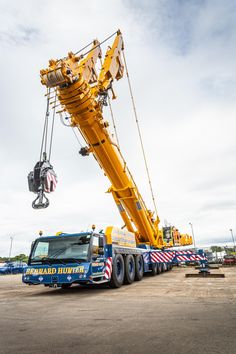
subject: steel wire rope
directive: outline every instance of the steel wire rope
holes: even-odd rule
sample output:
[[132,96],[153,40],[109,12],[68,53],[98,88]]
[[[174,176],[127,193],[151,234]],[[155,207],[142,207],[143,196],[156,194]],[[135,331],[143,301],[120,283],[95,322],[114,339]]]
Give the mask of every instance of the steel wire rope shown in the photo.
[[[65,126],[71,128],[72,131],[77,141],[81,148],[82,148],[82,145],[75,131],[73,126],[69,123],[70,124],[66,124],[64,121],[64,119],[69,119],[69,117],[67,117],[63,118],[62,113],[63,112],[58,112],[60,116],[61,123]],[[81,133],[78,127],[77,125],[77,128],[79,131]]]
[[113,128],[114,130],[117,143],[117,145],[119,148],[120,149],[119,139],[118,138],[118,134],[117,132],[115,120],[112,108],[111,101],[108,93],[108,103],[111,115],[113,126]]
[[50,95],[50,89],[49,87],[47,94],[47,101],[45,117],[43,132],[42,140],[41,144],[40,155],[40,161],[42,160],[43,150],[43,145],[44,147],[44,152],[46,152],[47,142],[47,137],[48,121],[49,113]]
[[[102,41],[103,42],[98,43],[97,45],[81,55],[84,56],[89,53],[93,50],[97,48],[98,47],[103,44],[111,38],[116,34],[117,34],[119,30],[117,30],[117,31],[113,33]],[[95,42],[93,41],[91,41],[91,42],[73,54],[77,55],[78,54],[88,47]],[[62,58],[57,60],[58,62],[63,60],[67,58],[68,57],[64,57]]]
[[128,83],[130,95],[136,123],[139,137],[142,151],[144,161],[145,165],[146,173],[147,173],[148,181],[151,193],[153,203],[156,216],[158,216],[154,193],[153,191],[150,174],[149,171],[147,160],[144,147],[141,131],[139,124],[137,113],[132,89],[126,60],[125,56],[124,51],[122,51],[124,62],[125,69]]
[[49,151],[49,155],[48,160],[50,161],[51,154],[52,144],[53,139],[54,127],[56,108],[56,103],[57,97],[56,88],[54,91],[55,95],[54,100],[53,115],[52,123],[51,128],[50,144]]
[[[89,53],[93,50],[100,46],[110,39],[111,38],[116,34],[119,32],[117,31],[115,32],[109,36],[101,42],[100,42],[94,47],[87,51],[88,52],[83,53],[83,56],[88,54]],[[83,49],[79,51],[78,50],[77,55],[80,51],[84,50]],[[92,41],[89,45],[92,43],[93,43]]]
[[[120,149],[120,146],[118,136],[115,120],[115,119],[112,107],[110,98],[108,90],[107,91],[108,105],[109,107],[112,120],[113,127],[116,139],[116,142],[119,149]],[[100,62],[101,68],[102,70],[102,61],[100,57]]]
[[[102,41],[101,43],[100,41],[97,45],[86,52],[81,55],[84,56],[91,52],[91,51],[95,49],[103,44],[111,38],[120,31],[118,29],[117,31],[113,33]],[[119,142],[117,133],[116,128],[114,117],[111,106],[110,101],[109,95],[108,97],[109,106],[111,113],[112,119],[116,137],[118,148],[119,146]],[[93,41],[92,41],[81,49],[79,51],[75,52],[75,55],[79,54],[81,52],[95,42]],[[82,145],[79,140],[72,126],[72,130],[80,146],[82,147]],[[63,57],[65,58],[58,59],[58,62],[63,60],[67,58],[68,57]],[[50,94],[50,89],[49,91],[49,96]]]
[[71,127],[75,137],[81,148],[83,147],[75,131],[73,127]]

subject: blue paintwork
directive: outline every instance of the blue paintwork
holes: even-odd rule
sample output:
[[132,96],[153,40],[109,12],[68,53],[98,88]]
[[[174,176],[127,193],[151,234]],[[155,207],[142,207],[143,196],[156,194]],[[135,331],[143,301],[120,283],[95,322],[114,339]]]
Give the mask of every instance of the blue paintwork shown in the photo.
[[[104,276],[105,265],[108,258],[113,256],[113,246],[109,244],[104,244],[104,254],[95,260],[87,261],[89,262],[73,263],[69,263],[65,265],[61,263],[49,265],[45,264],[31,265],[24,269],[22,281],[27,284],[42,284],[50,286],[74,283],[85,284],[92,284],[100,282],[107,282]],[[142,255],[144,263],[144,273],[151,271],[153,262],[151,260],[151,253],[158,251],[157,249],[151,249],[148,245],[142,244],[137,247],[143,250]],[[177,251],[169,250],[159,250],[161,252],[174,252],[174,259],[170,262],[156,262],[159,264],[169,264],[173,265],[179,263],[176,257]],[[92,232],[82,232],[84,233],[66,234],[62,234],[63,237],[68,236],[81,236],[92,235]],[[51,238],[52,236],[43,236],[43,239]],[[204,255],[203,251],[200,249],[199,254]],[[186,252],[184,256],[191,256]],[[204,265],[207,261],[203,261]],[[53,236],[56,237],[61,237],[59,236]]]
[[82,232],[78,233],[70,234],[65,233],[61,233],[61,234],[57,236],[53,235],[42,236],[38,238],[37,239],[37,240],[41,238],[45,239],[54,237],[57,238],[61,236],[65,237],[68,236],[68,237],[75,236],[82,236],[91,235],[94,233],[92,232]]
[[[22,282],[29,284],[46,284],[48,285],[53,284],[57,284],[79,282],[92,283],[91,277],[95,270],[99,270],[103,267],[92,267],[92,263],[88,262],[81,262],[80,264],[70,263],[65,265],[61,264],[45,265],[46,264],[41,265],[37,265],[29,266],[25,269],[22,278]],[[83,269],[82,273],[81,271],[77,272],[78,270]],[[49,272],[54,274],[46,274]]]
[[7,262],[2,266],[0,268],[0,274],[12,274],[23,273],[23,271],[27,266],[27,264],[23,262]]

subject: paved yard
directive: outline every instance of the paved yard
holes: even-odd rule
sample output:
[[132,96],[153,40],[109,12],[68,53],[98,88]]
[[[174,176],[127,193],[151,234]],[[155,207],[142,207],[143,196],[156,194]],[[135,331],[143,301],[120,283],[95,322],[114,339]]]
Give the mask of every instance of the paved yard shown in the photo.
[[84,354],[97,353],[126,353],[195,354],[199,353],[210,354],[236,354],[236,267],[219,270],[225,272],[226,278],[213,279],[185,278],[185,273],[194,270],[190,269],[176,268],[171,271],[154,277],[148,275],[140,282],[136,282],[129,286],[124,286],[120,289],[94,288],[83,288],[75,286],[67,290],[48,289],[41,286],[26,286],[21,283],[21,276],[16,275],[0,276],[0,353],[6,354],[19,353],[55,353],[59,354],[74,353]]

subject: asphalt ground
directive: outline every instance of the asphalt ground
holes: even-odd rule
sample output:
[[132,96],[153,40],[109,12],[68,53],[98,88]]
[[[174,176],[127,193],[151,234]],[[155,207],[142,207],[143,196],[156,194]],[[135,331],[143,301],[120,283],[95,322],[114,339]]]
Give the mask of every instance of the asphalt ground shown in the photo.
[[98,288],[83,288],[78,285],[66,290],[56,289],[49,289],[42,286],[27,286],[21,283],[21,275],[0,276],[0,354],[25,353],[55,353],[59,354],[76,353],[83,354],[98,353],[129,353],[194,354],[198,353],[211,354],[236,354],[236,267],[218,269],[213,272],[225,272],[225,278],[185,278],[185,272],[197,272],[193,269],[176,268],[171,271],[154,277],[148,275],[140,282],[136,282],[118,289]]

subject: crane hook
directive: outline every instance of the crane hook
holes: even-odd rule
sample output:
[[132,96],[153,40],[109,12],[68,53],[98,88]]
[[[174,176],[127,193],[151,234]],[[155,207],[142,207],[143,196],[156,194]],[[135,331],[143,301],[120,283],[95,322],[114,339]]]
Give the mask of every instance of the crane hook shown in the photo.
[[56,174],[53,169],[53,167],[48,160],[43,160],[45,161],[40,161],[35,164],[34,170],[29,173],[28,178],[28,182],[29,190],[37,195],[36,199],[32,203],[32,208],[37,209],[47,208],[49,205],[49,201],[45,194],[45,193],[50,193],[54,191],[56,187],[57,182],[57,178]]
[[49,199],[48,199],[43,191],[42,187],[40,187],[38,191],[38,194],[36,198],[32,203],[32,207],[35,209],[43,209],[48,207],[49,205]]

